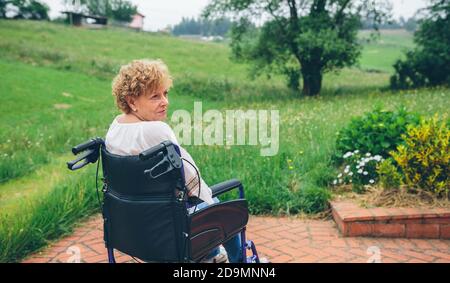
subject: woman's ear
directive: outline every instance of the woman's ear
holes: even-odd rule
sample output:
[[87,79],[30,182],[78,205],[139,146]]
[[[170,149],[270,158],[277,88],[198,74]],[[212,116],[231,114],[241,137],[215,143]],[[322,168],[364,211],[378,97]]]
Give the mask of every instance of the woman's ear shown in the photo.
[[128,97],[125,97],[125,99],[128,105],[133,112],[135,112],[137,108],[136,107],[134,98],[130,96],[126,96]]

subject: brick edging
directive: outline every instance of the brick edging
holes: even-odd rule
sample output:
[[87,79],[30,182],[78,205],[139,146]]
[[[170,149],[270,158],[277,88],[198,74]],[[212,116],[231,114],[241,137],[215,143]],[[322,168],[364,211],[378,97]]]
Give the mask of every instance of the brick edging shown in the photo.
[[374,237],[409,238],[450,239],[450,209],[443,209],[439,208],[435,209],[401,208],[362,208],[350,201],[331,201],[332,215],[340,231],[344,237],[355,237],[359,236]]

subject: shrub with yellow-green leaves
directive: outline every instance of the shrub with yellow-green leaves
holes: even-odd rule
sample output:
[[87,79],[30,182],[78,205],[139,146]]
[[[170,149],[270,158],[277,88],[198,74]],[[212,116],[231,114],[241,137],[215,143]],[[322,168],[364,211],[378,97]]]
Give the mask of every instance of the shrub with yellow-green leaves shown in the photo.
[[381,185],[384,189],[398,189],[403,182],[403,177],[396,167],[393,163],[391,159],[386,159],[381,162],[381,163],[377,165],[377,172],[379,176],[379,181]]
[[397,147],[397,151],[391,152],[391,155],[400,167],[404,176],[406,185],[431,191],[440,196],[450,197],[450,179],[449,175],[450,171],[449,164],[450,157],[449,148],[450,131],[446,123],[438,120],[437,116],[430,119],[424,120],[417,126],[413,127],[409,127],[406,134],[402,136],[406,144]]

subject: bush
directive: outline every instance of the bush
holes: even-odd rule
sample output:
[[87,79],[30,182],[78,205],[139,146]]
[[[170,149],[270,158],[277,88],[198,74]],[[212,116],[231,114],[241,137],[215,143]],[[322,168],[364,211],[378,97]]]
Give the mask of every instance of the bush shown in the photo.
[[394,66],[395,70],[395,74],[391,77],[391,88],[397,89],[401,89],[427,86],[450,85],[450,8],[448,1],[432,0],[428,10],[427,18],[421,21],[419,30],[415,33],[414,38],[417,47],[412,51],[406,52],[406,59],[397,61]]
[[403,106],[394,112],[388,111],[382,111],[380,107],[376,107],[372,112],[367,113],[361,117],[353,118],[348,126],[341,130],[338,134],[336,145],[337,152],[335,157],[339,163],[343,162],[342,157],[344,153],[356,150],[365,153],[370,153],[373,155],[380,155],[385,158],[389,157],[389,152],[395,149],[402,141],[401,135],[406,133],[407,125],[418,125],[420,118],[418,114],[407,112]]
[[406,135],[402,135],[406,144],[398,146],[398,150],[390,153],[399,165],[403,173],[407,185],[431,191],[435,193],[439,196],[448,196],[450,191],[450,154],[449,147],[450,131],[445,122],[439,122],[436,116],[435,117],[424,121],[418,126],[409,128]]
[[383,161],[377,166],[377,172],[379,177],[379,181],[381,185],[384,189],[398,189],[402,183],[403,176],[402,178],[402,176],[398,171],[397,167],[393,164],[392,159],[387,159]]
[[331,195],[327,189],[311,185],[307,185],[300,190],[299,199],[299,206],[303,212],[310,214],[317,213],[321,212],[327,209],[328,205],[328,201]]
[[383,161],[382,155],[378,155],[372,156],[371,152],[363,154],[358,151],[360,150],[356,150],[352,152],[347,152],[343,157],[345,161],[344,164],[344,170],[337,177],[333,182],[334,185],[347,184],[352,184],[352,187],[355,192],[359,193],[363,192],[363,185],[374,185],[378,180],[378,174],[376,170],[377,166],[379,162]]

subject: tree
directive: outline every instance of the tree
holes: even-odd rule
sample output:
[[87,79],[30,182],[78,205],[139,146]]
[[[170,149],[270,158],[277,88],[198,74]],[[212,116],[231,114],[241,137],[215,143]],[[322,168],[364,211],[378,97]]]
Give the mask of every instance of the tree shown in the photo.
[[34,0],[9,0],[11,1],[0,0],[0,18],[6,18],[6,9],[8,5],[16,8],[16,13],[12,18],[19,19],[44,20],[49,20],[48,14],[49,8],[46,4],[39,3],[41,2]]
[[183,17],[181,21],[181,22],[174,26],[172,32],[174,35],[193,34],[199,35],[202,34],[202,26],[201,22],[196,20],[193,18],[187,18]]
[[6,18],[6,7],[9,1],[4,0],[0,0],[0,18]]
[[202,19],[186,18],[183,17],[180,23],[174,26],[172,32],[174,35],[191,34],[201,35],[208,36],[225,36],[231,28],[232,23],[229,19],[225,18],[216,19],[211,21],[206,19]]
[[[298,90],[300,86],[300,80],[303,79],[303,94],[310,96],[319,94],[321,90],[323,74],[330,71],[353,65],[360,54],[361,47],[357,39],[357,32],[361,23],[361,19],[371,17],[374,23],[378,23],[388,16],[390,6],[386,0],[239,0],[213,0],[204,10],[203,15],[207,18],[231,14],[237,24],[232,29],[232,39],[231,46],[234,59],[252,63],[254,75],[277,72],[287,76],[288,84],[292,89]],[[254,28],[251,24],[257,24],[262,18],[267,20],[258,28]]]
[[409,18],[409,19],[405,21],[403,25],[404,29],[405,29],[410,32],[415,32],[417,28],[417,20],[415,16],[413,16]]
[[75,12],[87,12],[93,15],[108,17],[118,21],[126,22],[130,22],[132,20],[132,16],[137,13],[137,6],[132,4],[130,1],[122,0],[63,0],[64,4],[72,5],[72,10]]
[[416,48],[406,53],[406,59],[397,61],[394,65],[395,73],[391,78],[391,87],[395,89],[401,89],[428,86],[434,86],[446,84],[450,85],[450,0],[430,0],[430,6],[424,10],[424,18],[419,21],[419,28],[414,35],[414,41],[416,44]]
[[137,13],[137,6],[132,4],[131,2],[122,0],[111,0],[111,17],[116,20],[119,21],[125,22],[129,22],[132,20],[132,16]]

